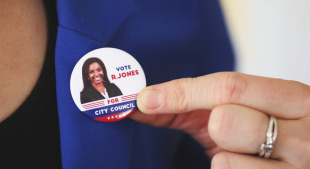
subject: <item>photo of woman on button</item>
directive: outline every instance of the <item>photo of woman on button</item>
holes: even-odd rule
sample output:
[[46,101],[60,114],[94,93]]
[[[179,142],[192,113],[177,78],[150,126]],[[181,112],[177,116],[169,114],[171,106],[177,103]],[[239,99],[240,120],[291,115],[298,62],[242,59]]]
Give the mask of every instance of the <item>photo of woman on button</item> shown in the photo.
[[107,76],[107,72],[103,62],[98,58],[90,58],[85,61],[82,67],[82,73],[83,85],[84,85],[83,89],[80,94],[80,98],[81,104],[98,100],[105,99],[122,95],[121,91],[115,84],[111,83],[110,82]]

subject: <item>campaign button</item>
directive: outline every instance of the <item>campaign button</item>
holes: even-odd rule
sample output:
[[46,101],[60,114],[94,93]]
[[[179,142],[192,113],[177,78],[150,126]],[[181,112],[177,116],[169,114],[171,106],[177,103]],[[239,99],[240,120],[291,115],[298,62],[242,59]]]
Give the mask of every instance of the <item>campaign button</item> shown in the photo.
[[144,71],[138,62],[128,53],[119,49],[113,48],[101,48],[92,51],[83,56],[77,63],[73,70],[71,75],[70,86],[71,93],[73,100],[77,106],[86,116],[98,121],[105,122],[115,122],[129,117],[137,108],[136,100],[139,93],[146,85],[146,81]]

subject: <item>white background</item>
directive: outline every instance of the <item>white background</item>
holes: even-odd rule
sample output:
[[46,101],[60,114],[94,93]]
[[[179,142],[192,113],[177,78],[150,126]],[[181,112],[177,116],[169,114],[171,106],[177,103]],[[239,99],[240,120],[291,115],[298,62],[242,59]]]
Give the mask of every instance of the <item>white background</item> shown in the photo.
[[310,84],[310,69],[309,65],[310,61],[310,0],[299,0],[295,1],[289,0],[221,0],[221,3],[229,29],[237,58],[237,71],[250,74],[286,79],[291,80],[296,80],[305,83]]

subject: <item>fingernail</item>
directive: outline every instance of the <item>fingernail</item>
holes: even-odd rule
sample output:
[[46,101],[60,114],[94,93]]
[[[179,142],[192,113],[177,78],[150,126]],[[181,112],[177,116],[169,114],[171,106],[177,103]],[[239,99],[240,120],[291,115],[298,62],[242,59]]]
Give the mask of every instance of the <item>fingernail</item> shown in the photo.
[[161,106],[163,100],[163,96],[162,91],[154,89],[148,89],[139,94],[140,99],[139,99],[143,105],[144,106],[148,109],[155,109]]
[[230,168],[228,157],[224,155],[221,153],[216,155],[215,155],[212,160],[211,164],[211,168],[224,169]]

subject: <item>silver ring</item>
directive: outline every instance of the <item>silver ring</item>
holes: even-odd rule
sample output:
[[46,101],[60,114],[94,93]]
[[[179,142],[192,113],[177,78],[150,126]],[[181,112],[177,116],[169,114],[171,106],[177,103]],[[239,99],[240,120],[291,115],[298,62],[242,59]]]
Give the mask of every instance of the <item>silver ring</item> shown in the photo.
[[262,144],[261,145],[260,149],[259,156],[265,158],[270,158],[272,151],[274,147],[274,143],[277,137],[277,132],[278,134],[277,127],[277,121],[275,117],[271,116],[270,118],[268,130],[266,135],[267,137],[266,142]]

